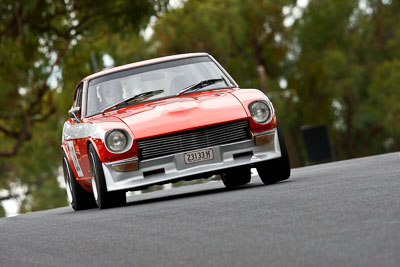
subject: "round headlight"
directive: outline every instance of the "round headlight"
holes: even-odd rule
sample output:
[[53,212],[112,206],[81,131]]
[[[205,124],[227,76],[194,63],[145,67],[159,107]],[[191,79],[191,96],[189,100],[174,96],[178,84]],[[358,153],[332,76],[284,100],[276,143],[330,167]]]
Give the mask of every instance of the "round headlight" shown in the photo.
[[269,106],[266,102],[262,101],[256,101],[252,103],[249,106],[250,113],[254,121],[258,123],[263,123],[267,121],[270,117],[271,115],[271,111]]
[[113,130],[107,134],[105,140],[106,145],[109,150],[113,152],[119,152],[123,151],[126,147],[128,143],[128,138],[125,132],[121,130]]

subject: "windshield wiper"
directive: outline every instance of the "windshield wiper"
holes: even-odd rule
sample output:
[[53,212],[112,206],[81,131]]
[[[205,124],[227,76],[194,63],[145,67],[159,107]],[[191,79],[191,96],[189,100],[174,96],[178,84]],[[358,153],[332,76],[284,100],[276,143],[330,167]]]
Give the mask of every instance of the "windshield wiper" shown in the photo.
[[219,82],[224,82],[224,79],[222,78],[218,78],[216,79],[210,79],[201,81],[186,88],[180,91],[176,96],[179,96],[185,93],[186,92],[191,91],[197,89],[203,88],[216,83]]
[[103,109],[101,113],[103,114],[108,111],[109,111],[114,108],[118,107],[122,107],[127,105],[131,103],[129,102],[134,102],[141,101],[156,95],[160,94],[164,92],[164,90],[160,89],[162,90],[157,90],[141,93],[132,97],[126,99],[116,103],[104,109]]

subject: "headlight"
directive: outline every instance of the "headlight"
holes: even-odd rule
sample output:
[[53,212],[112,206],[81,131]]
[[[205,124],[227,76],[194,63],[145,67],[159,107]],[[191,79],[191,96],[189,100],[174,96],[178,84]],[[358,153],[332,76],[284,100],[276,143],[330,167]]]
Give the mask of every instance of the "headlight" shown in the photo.
[[252,117],[255,122],[259,123],[263,123],[267,121],[270,118],[271,114],[271,110],[269,106],[266,102],[262,101],[254,101],[256,102],[252,102],[249,106],[249,110]]
[[112,152],[120,152],[124,150],[127,146],[128,142],[127,132],[120,130],[112,130],[106,134],[105,143],[108,149]]

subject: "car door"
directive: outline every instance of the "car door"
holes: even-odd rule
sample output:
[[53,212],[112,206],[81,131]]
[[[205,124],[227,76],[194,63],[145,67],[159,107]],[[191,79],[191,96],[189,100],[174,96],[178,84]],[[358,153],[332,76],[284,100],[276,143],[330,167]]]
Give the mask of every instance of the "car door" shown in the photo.
[[68,141],[68,146],[73,162],[76,171],[78,176],[77,180],[89,178],[89,164],[86,145],[88,138],[87,136],[84,136],[85,121],[83,120],[82,111],[83,87],[84,83],[82,83],[77,87],[73,106],[74,108],[79,107],[81,112],[76,115],[78,119],[70,119],[69,122],[71,125],[71,127],[76,134],[76,138]]

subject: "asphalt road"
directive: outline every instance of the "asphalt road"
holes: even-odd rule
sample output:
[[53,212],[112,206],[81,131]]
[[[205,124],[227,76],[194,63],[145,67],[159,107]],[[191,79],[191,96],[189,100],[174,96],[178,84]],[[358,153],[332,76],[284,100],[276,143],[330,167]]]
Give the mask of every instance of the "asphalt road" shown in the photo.
[[127,207],[105,210],[94,210],[74,212],[68,207],[0,219],[0,266],[400,266],[400,153],[390,154],[293,169],[291,180],[270,186],[263,186],[257,175],[249,185],[229,191],[219,182],[176,188],[130,197]]

